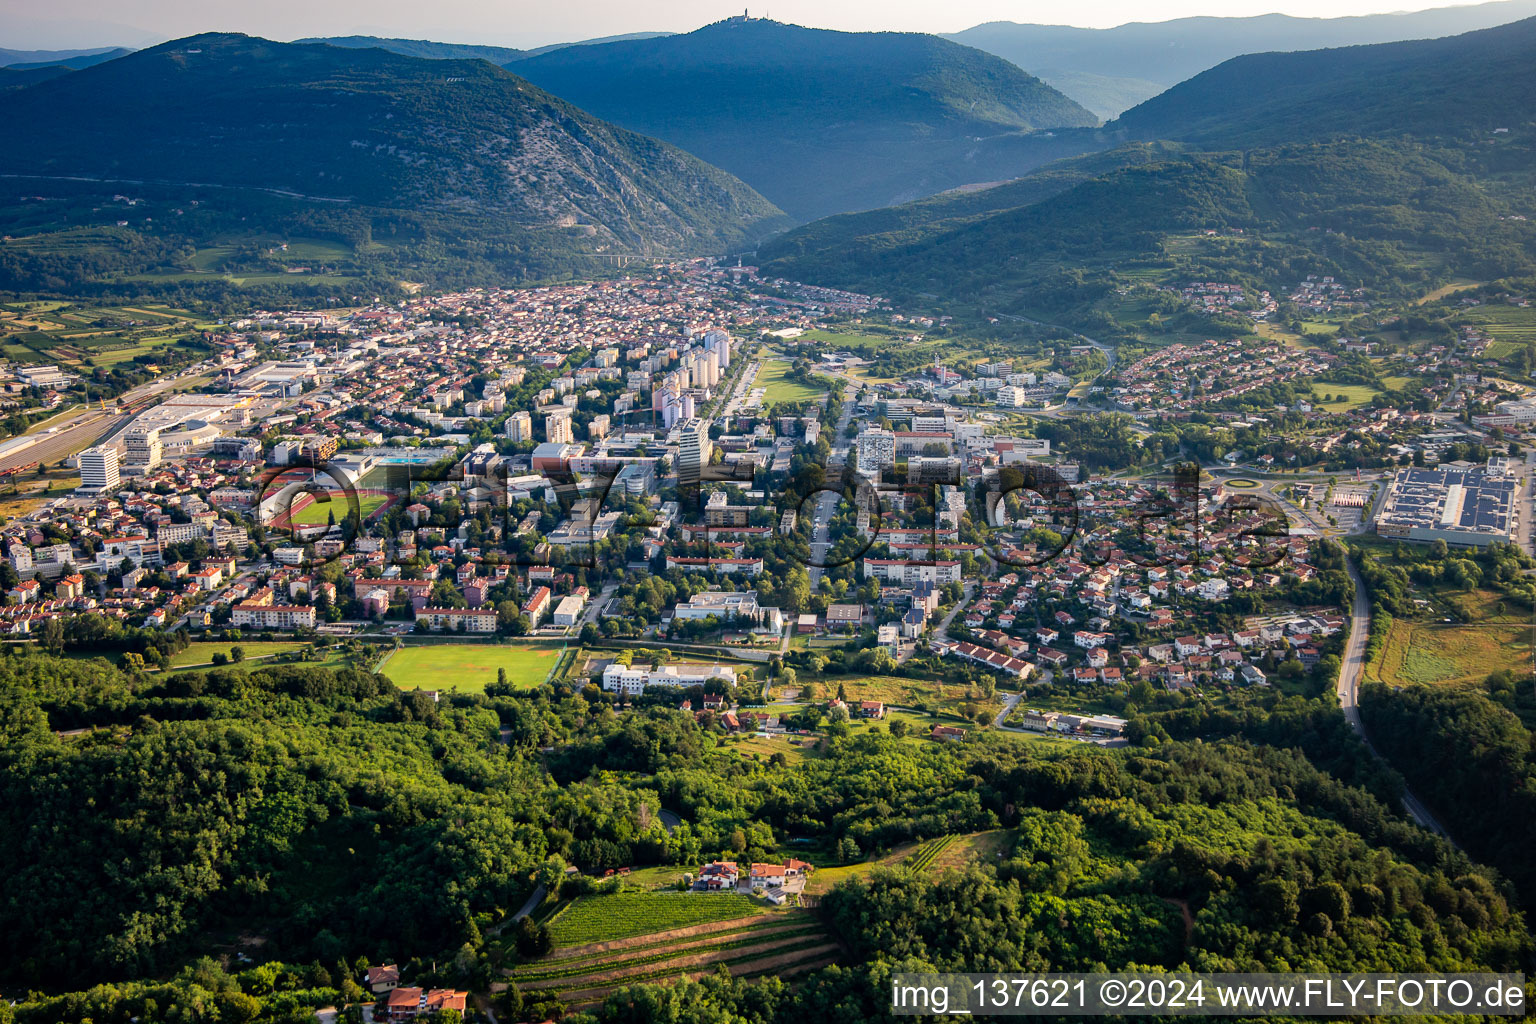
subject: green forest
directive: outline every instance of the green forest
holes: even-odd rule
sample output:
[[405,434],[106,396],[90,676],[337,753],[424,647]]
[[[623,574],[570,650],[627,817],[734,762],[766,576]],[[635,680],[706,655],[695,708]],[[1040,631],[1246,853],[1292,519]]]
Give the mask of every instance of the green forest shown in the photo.
[[[540,943],[491,940],[538,883],[579,887],[610,868],[780,857],[800,843],[870,858],[907,841],[1002,828],[1004,856],[957,872],[878,869],[832,888],[817,911],[844,947],[838,962],[794,985],[713,977],[668,988],[632,986],[571,1021],[866,1021],[885,1015],[885,979],[896,970],[1086,970],[1149,966],[1203,970],[1521,970],[1533,951],[1514,878],[1482,865],[1394,811],[1395,777],[1363,753],[1321,702],[1294,698],[1246,714],[1132,710],[1134,745],[1125,749],[1039,747],[994,734],[971,744],[913,746],[884,731],[828,737],[817,755],[792,765],[724,752],[718,732],[664,706],[616,716],[605,695],[577,679],[514,698],[502,688],[437,701],[364,671],[291,665],[151,675],[9,648],[0,661],[0,796],[16,824],[0,852],[0,990],[20,1001],[0,1014],[22,1022],[295,1020],[316,1006],[358,1000],[359,965],[399,961],[425,982],[484,992],[510,957],[539,955]],[[1504,719],[1466,741],[1482,752],[1444,785],[1497,783],[1529,750],[1529,736]],[[1529,842],[1527,813],[1471,853],[1507,863],[1496,844]],[[1451,727],[1450,716],[1402,704],[1403,734]],[[513,991],[497,998],[505,1020],[548,1011]],[[669,834],[657,813],[665,807],[683,821]]]

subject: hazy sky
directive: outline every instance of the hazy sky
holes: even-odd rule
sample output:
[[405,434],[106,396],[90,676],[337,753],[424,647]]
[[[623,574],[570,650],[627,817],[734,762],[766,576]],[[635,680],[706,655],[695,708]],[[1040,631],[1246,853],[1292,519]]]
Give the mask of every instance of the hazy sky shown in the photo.
[[[537,0],[179,0],[0,0],[0,48],[75,47],[120,44],[138,46],[207,30],[240,31],[282,40],[311,35],[370,34],[527,47],[597,36],[647,30],[686,31],[741,11],[725,3],[702,0]],[[1452,6],[1444,2],[1406,0],[1088,0],[1068,6],[1013,0],[777,0],[750,12],[808,26],[853,30],[958,31],[981,22],[999,20],[1107,27],[1131,21],[1158,21],[1193,15],[1241,16],[1277,11],[1298,16],[1329,17]]]

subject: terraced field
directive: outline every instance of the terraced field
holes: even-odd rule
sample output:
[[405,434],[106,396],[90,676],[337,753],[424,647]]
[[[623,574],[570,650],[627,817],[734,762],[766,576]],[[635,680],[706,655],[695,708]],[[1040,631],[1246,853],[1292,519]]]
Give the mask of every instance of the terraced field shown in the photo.
[[[833,963],[839,950],[810,912],[794,910],[763,913],[647,934],[558,948],[549,956],[503,972],[524,992],[553,991],[568,1007],[577,1008],[598,1004],[614,989],[627,985],[703,976],[723,965],[736,977],[753,977],[771,973],[782,978],[794,976]],[[681,898],[704,901],[721,898],[702,895]]]

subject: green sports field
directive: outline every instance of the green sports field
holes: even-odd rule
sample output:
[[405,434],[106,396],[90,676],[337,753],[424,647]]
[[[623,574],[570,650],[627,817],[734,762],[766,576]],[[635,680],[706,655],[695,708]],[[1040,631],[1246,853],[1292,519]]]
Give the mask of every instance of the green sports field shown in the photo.
[[407,646],[386,656],[378,670],[403,689],[457,690],[464,693],[479,693],[496,680],[499,669],[505,669],[510,684],[531,689],[542,683],[556,664],[563,648],[559,646],[472,644],[425,644]]
[[[344,518],[349,508],[347,501],[342,496],[336,496],[332,501],[314,501],[292,512],[291,519],[292,524],[298,526],[324,526],[328,524],[333,513],[338,521]],[[361,517],[365,520],[385,504],[388,499],[386,495],[370,494],[363,494],[358,496],[358,505]]]

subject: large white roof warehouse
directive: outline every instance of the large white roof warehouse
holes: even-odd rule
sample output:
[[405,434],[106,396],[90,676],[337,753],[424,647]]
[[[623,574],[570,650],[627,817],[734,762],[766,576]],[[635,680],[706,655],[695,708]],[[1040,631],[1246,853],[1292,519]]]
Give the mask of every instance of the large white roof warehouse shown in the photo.
[[1490,472],[1482,467],[1461,464],[1433,468],[1403,468],[1396,473],[1374,522],[1378,535],[1417,541],[1444,540],[1447,544],[1478,545],[1511,541],[1516,523],[1516,500],[1518,481],[1513,477]]

